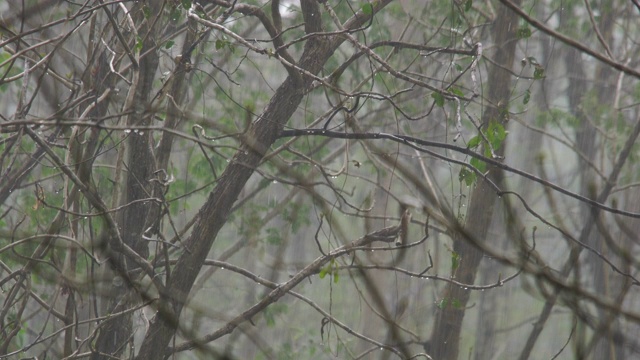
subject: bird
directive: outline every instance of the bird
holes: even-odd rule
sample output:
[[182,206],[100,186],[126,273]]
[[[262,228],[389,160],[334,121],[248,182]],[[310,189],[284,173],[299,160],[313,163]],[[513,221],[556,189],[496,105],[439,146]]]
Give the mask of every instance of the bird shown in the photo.
[[387,242],[393,242],[399,236],[401,229],[401,225],[395,225],[397,226],[392,226],[381,229],[365,235],[365,239],[367,243],[376,241]]
[[400,237],[403,241],[397,241],[396,246],[402,245],[404,242],[404,238],[406,235],[408,224],[411,218],[411,213],[407,210],[405,210],[402,216],[400,224],[393,226],[388,227],[375,231],[364,236],[365,244],[371,243],[377,241],[385,242],[389,243],[393,242]]

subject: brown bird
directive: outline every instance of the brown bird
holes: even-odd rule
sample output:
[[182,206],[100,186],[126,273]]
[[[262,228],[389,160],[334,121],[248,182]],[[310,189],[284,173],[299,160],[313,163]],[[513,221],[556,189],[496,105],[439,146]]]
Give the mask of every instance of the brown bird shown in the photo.
[[389,243],[395,241],[399,236],[403,241],[399,243],[397,241],[395,245],[401,245],[404,241],[404,237],[407,235],[402,233],[405,232],[411,217],[411,213],[406,209],[402,216],[400,224],[393,226],[387,227],[380,230],[375,231],[369,234],[365,235],[365,243],[369,243],[377,241],[385,242]]

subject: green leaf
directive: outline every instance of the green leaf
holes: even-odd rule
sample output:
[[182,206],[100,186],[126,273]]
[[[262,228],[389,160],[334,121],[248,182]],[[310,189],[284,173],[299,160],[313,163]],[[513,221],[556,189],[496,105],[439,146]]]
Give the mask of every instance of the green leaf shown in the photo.
[[170,40],[166,42],[164,46],[165,49],[170,49],[175,43],[175,41],[171,40]]
[[434,100],[435,100],[435,104],[439,107],[443,107],[444,105],[444,97],[441,93],[435,92],[431,95]]
[[539,79],[543,79],[545,76],[545,71],[543,67],[538,65],[538,66],[535,67],[534,74],[534,79],[538,80]]
[[455,69],[459,72],[462,72],[463,70],[462,66],[456,63],[454,65]]
[[453,272],[459,268],[460,262],[461,259],[459,254],[455,252],[452,251],[451,253],[451,257],[452,265],[451,263],[452,272]]
[[531,37],[532,33],[530,28],[528,27],[521,27],[523,28],[518,28],[516,31],[516,36],[521,39],[523,39]]
[[182,0],[182,7],[185,9],[190,9],[192,4],[192,1],[190,0]]
[[5,51],[1,49],[0,50],[0,63],[1,63],[7,60],[11,57],[11,55],[10,53]]
[[280,234],[278,229],[274,228],[269,228],[265,231],[267,231],[267,236],[266,240],[269,245],[273,245],[277,246],[282,244],[282,238]]
[[472,0],[467,0],[465,3],[464,11],[467,12],[471,9],[472,5]]
[[527,89],[524,96],[523,100],[523,104],[527,105],[530,100],[530,96],[531,94],[529,89]]
[[446,307],[448,303],[448,300],[445,298],[443,299],[442,299],[437,303],[437,307],[441,309],[447,308]]
[[467,148],[469,149],[473,149],[479,146],[482,140],[483,139],[479,136],[475,136],[469,140],[467,144]]
[[482,173],[484,173],[486,170],[486,163],[483,161],[476,158],[474,158],[470,160],[470,164],[477,169]]
[[177,6],[173,6],[170,11],[170,19],[173,21],[178,21],[181,15],[181,11],[179,7]]
[[373,5],[370,3],[365,3],[361,8],[362,12],[366,15],[371,16],[373,13]]
[[143,10],[144,17],[147,19],[151,16],[151,10],[149,6],[148,5],[144,5],[142,10]]
[[[0,73],[8,77],[16,75],[23,72],[23,67],[17,66],[18,62],[14,62],[13,65],[10,63],[5,64],[4,66],[0,67]],[[0,47],[0,63],[2,63],[9,59],[12,55],[8,52],[4,51]],[[0,85],[0,92],[5,92],[9,88],[9,84],[10,83],[6,82]],[[9,72],[5,74],[10,65],[11,67]]]
[[331,266],[327,265],[320,270],[319,275],[320,279],[323,279],[330,271],[330,267]]
[[459,299],[452,299],[451,304],[451,306],[457,309],[461,309],[462,308],[462,304]]
[[[487,146],[487,147],[484,148],[483,155],[488,158],[491,158],[492,156],[491,148]],[[495,148],[494,149],[495,151]]]
[[[505,129],[503,125],[496,121],[491,121],[487,130],[486,134],[487,138],[490,142],[493,149],[495,150],[499,149],[502,145],[505,139],[507,134]],[[490,150],[488,154],[490,155]],[[488,156],[486,152],[484,153]]]
[[452,87],[449,91],[455,95],[460,97],[464,97],[464,93],[458,88],[454,87]]
[[143,47],[143,43],[142,38],[138,36],[137,39],[136,45],[135,47],[135,51],[140,52]]
[[477,176],[474,172],[465,167],[462,167],[459,173],[459,180],[460,182],[464,182],[467,186],[471,186],[476,180]]
[[217,39],[215,43],[215,47],[217,51],[226,47],[233,53],[235,51],[235,47],[225,38],[221,38],[223,39]]
[[338,283],[339,279],[339,275],[338,272],[334,272],[333,275],[333,281],[334,283]]

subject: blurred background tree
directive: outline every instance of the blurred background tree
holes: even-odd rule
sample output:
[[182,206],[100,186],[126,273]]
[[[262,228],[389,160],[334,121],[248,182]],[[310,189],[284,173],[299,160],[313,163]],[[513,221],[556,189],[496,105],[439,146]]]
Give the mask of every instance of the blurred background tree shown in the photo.
[[639,149],[640,49],[636,39],[640,6],[636,1],[408,0],[135,1],[90,1],[81,3],[41,0],[0,4],[0,289],[0,358],[274,359],[335,358],[531,359],[548,358],[623,359],[637,357],[640,314],[636,291],[640,237]]

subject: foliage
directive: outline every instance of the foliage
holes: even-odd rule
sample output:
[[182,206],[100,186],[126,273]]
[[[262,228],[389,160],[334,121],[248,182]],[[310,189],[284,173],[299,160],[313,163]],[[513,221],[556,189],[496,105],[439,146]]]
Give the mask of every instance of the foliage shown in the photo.
[[640,324],[636,306],[640,213],[638,187],[639,82],[637,2],[523,1],[390,1],[255,0],[198,2],[178,0],[150,2],[10,2],[0,6],[0,282],[3,294],[0,315],[0,357],[121,359],[204,358],[273,359],[324,358],[638,358],[633,334]]

